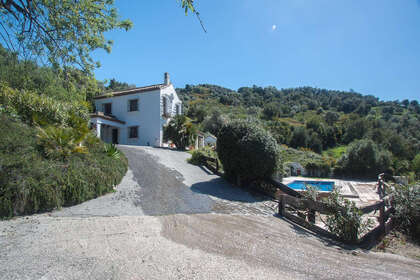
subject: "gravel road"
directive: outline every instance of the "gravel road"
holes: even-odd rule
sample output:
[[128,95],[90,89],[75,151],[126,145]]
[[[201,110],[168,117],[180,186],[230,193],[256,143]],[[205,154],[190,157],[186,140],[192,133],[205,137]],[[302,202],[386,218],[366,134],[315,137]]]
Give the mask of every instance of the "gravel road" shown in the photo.
[[131,168],[115,192],[79,205],[44,214],[18,218],[0,222],[0,279],[420,279],[420,262],[395,255],[345,249],[329,241],[315,236],[283,220],[273,216],[273,204],[263,197],[257,197],[232,186],[201,168],[187,164],[188,154],[161,149],[121,146],[129,161]]

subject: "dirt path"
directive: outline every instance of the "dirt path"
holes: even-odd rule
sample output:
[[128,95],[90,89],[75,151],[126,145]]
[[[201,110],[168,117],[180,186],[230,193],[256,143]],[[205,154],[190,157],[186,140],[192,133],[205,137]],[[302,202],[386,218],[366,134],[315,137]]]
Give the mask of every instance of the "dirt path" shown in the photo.
[[130,147],[120,147],[128,155],[130,170],[116,192],[82,204],[51,213],[18,218],[0,222],[0,279],[420,279],[420,262],[390,254],[345,250],[327,240],[320,239],[279,218],[273,217],[270,202],[253,196],[229,185],[222,180],[200,168],[185,163],[188,154],[159,149]]

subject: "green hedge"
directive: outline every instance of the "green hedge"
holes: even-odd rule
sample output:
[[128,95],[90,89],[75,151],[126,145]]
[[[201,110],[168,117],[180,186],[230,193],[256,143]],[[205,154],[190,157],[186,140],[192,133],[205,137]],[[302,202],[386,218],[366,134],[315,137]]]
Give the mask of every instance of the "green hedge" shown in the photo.
[[43,156],[42,148],[38,146],[35,128],[27,125],[17,120],[13,120],[5,114],[0,113],[0,128],[3,133],[0,134],[0,217],[5,218],[20,215],[52,210],[64,206],[73,205],[99,196],[105,193],[112,191],[114,186],[118,184],[127,171],[127,159],[122,155],[118,158],[109,156],[105,153],[103,143],[92,136],[86,144],[88,150],[88,154],[72,154],[64,160],[49,159]]
[[265,130],[260,126],[252,122],[236,120],[229,123],[223,126],[219,133],[217,141],[217,154],[223,166],[227,178],[236,180],[238,184],[247,183],[257,179],[264,179],[269,178],[273,175],[277,168],[279,160],[278,146],[276,140],[272,137],[270,133]]

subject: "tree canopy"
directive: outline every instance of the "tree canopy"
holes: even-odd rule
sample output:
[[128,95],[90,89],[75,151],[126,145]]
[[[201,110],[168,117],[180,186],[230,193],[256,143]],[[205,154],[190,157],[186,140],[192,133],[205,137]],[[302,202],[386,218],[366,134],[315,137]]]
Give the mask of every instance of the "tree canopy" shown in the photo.
[[98,49],[103,49],[110,52],[113,42],[105,38],[104,33],[114,29],[120,29],[129,30],[132,26],[131,20],[120,20],[113,0],[82,1],[64,0],[0,0],[0,16],[1,38],[6,47],[17,52],[24,57],[41,60],[45,58],[50,65],[78,65],[82,70],[91,71],[97,63],[90,56],[91,51]]
[[[8,49],[17,53],[24,59],[31,59],[50,65],[73,65],[89,73],[93,70],[95,66],[99,67],[99,62],[93,60],[90,54],[93,50],[103,49],[110,53],[113,41],[105,39],[104,33],[116,29],[129,30],[132,26],[132,21],[125,19],[121,19],[114,5],[114,0],[98,0],[94,1],[84,0],[79,1],[71,0],[0,0],[0,42]],[[202,25],[199,15],[194,6],[194,0],[179,0],[186,14],[190,11],[196,14]]]

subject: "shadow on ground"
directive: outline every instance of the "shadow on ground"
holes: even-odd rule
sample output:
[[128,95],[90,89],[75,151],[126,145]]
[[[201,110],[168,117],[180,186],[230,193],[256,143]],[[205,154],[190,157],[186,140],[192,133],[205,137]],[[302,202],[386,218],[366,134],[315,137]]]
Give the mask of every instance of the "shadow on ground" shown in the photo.
[[317,233],[315,233],[289,220],[284,218],[277,214],[273,215],[289,224],[290,228],[298,235],[307,238],[311,237],[315,238],[319,241],[325,246],[330,247],[334,247],[338,249],[350,252],[357,250],[366,251],[364,252],[370,251],[368,250],[372,248],[367,248],[363,246],[353,245],[346,244],[336,240],[329,238]]
[[251,194],[242,188],[236,187],[232,185],[227,182],[222,178],[217,178],[209,181],[197,183],[192,185],[190,189],[194,192],[210,195],[224,200],[249,203],[260,202],[269,200],[269,198],[264,196]]

